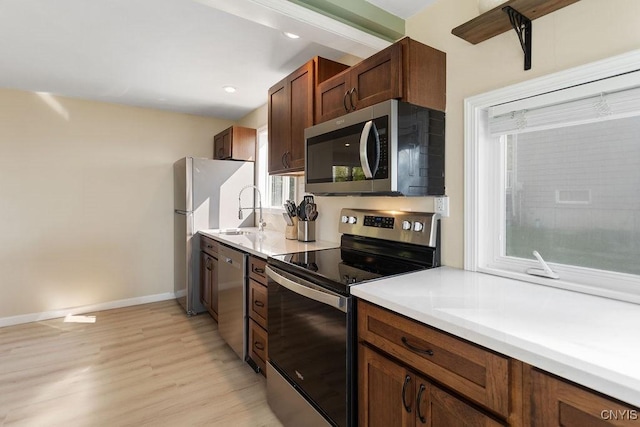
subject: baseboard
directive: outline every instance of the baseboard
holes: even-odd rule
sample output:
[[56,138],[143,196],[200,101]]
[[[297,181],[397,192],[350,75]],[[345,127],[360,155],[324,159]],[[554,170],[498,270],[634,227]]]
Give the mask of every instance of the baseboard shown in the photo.
[[38,313],[33,313],[22,315],[0,318],[0,327],[8,326],[58,318],[64,317],[68,314],[84,314],[92,312],[131,306],[174,299],[177,297],[174,292],[165,293],[132,298],[113,301],[77,307],[56,310]]

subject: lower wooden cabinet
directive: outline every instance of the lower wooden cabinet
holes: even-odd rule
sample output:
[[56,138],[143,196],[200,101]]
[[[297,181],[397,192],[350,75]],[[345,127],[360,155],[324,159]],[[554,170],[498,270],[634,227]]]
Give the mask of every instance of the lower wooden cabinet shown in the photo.
[[249,340],[248,344],[249,348],[249,355],[260,369],[262,374],[266,377],[266,365],[268,350],[268,341],[267,332],[251,318],[249,320]]
[[571,383],[535,369],[530,369],[531,398],[530,425],[534,427],[579,427],[640,426],[640,409],[632,407]]
[[247,310],[249,318],[248,327],[248,355],[260,369],[262,374],[266,377],[266,366],[268,351],[268,337],[267,333],[268,323],[267,313],[268,305],[267,293],[266,264],[266,260],[253,256],[249,256],[249,273],[247,281]]
[[438,427],[455,426],[501,426],[506,425],[491,418],[469,404],[447,392],[411,370],[364,345],[359,344],[359,425],[375,427],[426,426]]
[[218,262],[217,256],[218,252],[218,243],[212,239],[201,235],[200,238],[200,301],[214,319],[218,321],[218,272],[217,274]]
[[217,271],[218,259],[204,252],[201,252],[201,272],[200,289],[201,301],[214,320],[218,321],[218,288]]

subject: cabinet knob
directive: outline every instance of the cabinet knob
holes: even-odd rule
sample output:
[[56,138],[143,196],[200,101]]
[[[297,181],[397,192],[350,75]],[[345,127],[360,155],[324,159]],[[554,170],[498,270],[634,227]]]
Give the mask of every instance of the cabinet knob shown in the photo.
[[261,350],[261,351],[265,349],[264,344],[258,341],[255,341],[254,343],[254,347],[259,350]]

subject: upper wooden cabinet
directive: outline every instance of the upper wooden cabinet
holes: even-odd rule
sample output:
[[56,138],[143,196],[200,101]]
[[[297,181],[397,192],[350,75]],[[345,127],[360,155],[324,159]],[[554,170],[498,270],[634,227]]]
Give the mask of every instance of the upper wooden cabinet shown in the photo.
[[398,42],[322,83],[318,86],[316,97],[315,123],[319,123],[389,99],[399,99],[417,105],[444,111],[446,106],[446,53],[407,38]]
[[255,161],[256,151],[256,143],[257,133],[256,129],[237,126],[233,126],[225,130],[214,136],[214,159],[223,160],[232,160]]
[[268,96],[268,124],[269,154],[268,169],[270,174],[283,174],[295,172],[300,172],[304,170],[304,129],[314,124],[314,97],[319,83],[347,68],[345,65],[319,57],[315,57],[269,89]]

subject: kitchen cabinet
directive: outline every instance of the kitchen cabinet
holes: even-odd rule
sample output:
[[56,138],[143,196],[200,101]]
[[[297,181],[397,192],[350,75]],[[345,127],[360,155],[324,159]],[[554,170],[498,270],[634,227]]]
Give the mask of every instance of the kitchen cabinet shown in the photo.
[[359,344],[359,425],[373,427],[454,426],[501,426],[506,424],[497,421],[434,384],[422,376],[363,344]]
[[[479,426],[520,425],[521,407],[521,390],[512,393],[511,387],[519,385],[517,371],[523,367],[506,357],[364,301],[358,301],[359,381],[359,414],[361,425],[379,425],[378,420],[402,419],[402,426],[427,425],[439,426],[448,425],[475,425]],[[388,399],[378,392],[379,388],[389,388],[383,393],[405,397],[404,403],[397,406],[402,399]],[[385,404],[383,399],[394,400]]]
[[266,260],[251,256],[249,258],[249,270],[247,300],[247,304],[249,316],[249,323],[248,327],[249,331],[248,338],[249,356],[260,369],[261,373],[266,376],[266,366],[268,351],[268,343],[267,332],[268,328],[267,315],[268,302],[267,295]]
[[214,240],[201,235],[200,237],[201,247],[201,251],[200,298],[201,302],[216,322],[218,319],[218,243]]
[[214,159],[223,160],[255,161],[256,155],[256,147],[257,133],[256,129],[249,128],[238,126],[233,126],[219,133],[214,136]]
[[408,38],[404,38],[396,43],[335,76],[319,84],[316,93],[315,123],[320,123],[343,115],[349,112],[391,99],[396,99],[441,111],[446,109],[446,53]]
[[268,141],[269,153],[268,168],[269,174],[284,174],[300,172],[304,171],[304,129],[314,124],[314,99],[317,85],[348,67],[345,65],[319,57],[315,57],[300,67],[288,76],[271,87],[268,92]]
[[530,405],[531,427],[547,427],[562,426],[566,427],[629,426],[640,426],[640,409],[624,404],[592,391],[533,368],[530,371],[531,396]]

